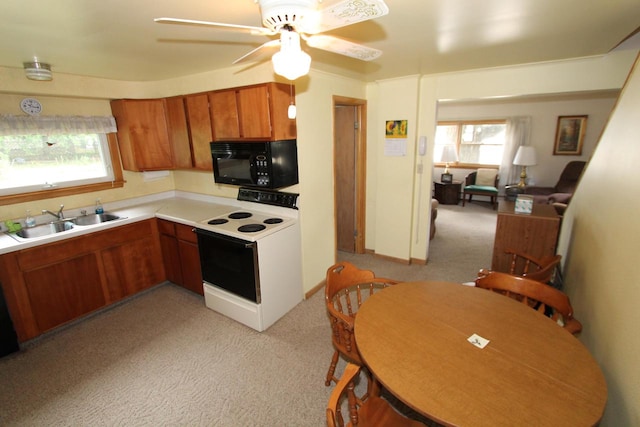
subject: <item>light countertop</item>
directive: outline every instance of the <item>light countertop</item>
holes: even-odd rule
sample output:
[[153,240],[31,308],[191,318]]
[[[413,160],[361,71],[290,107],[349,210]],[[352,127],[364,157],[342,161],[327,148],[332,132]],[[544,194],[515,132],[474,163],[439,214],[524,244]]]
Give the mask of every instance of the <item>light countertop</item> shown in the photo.
[[[194,195],[187,193],[169,192],[129,201],[121,201],[110,204],[104,204],[105,212],[115,214],[121,217],[120,219],[90,226],[76,226],[71,230],[40,237],[25,239],[13,237],[7,233],[0,233],[0,255],[15,251],[37,246],[112,228],[156,217],[188,225],[195,226],[200,222],[210,218],[226,214],[238,209],[236,200],[211,196]],[[80,216],[80,209],[65,211],[66,217]],[[47,223],[49,219],[42,217],[38,217],[38,224]],[[92,212],[91,207],[86,210]]]

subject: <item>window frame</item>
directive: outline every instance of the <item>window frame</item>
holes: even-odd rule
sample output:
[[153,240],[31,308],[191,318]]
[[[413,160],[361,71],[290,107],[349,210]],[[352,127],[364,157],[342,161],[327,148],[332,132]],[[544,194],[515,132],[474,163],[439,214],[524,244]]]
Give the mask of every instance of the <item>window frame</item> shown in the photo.
[[[436,126],[457,126],[458,130],[457,135],[457,139],[455,144],[456,152],[459,157],[462,134],[462,127],[465,125],[478,125],[507,124],[507,119],[491,119],[483,120],[475,119],[473,120],[445,120],[437,122]],[[500,164],[463,163],[462,163],[458,162],[448,164],[450,169],[458,168],[465,169],[490,168],[499,168]],[[434,162],[435,167],[445,167],[445,162]]]
[[116,133],[107,133],[106,135],[110,158],[114,176],[113,181],[57,188],[52,188],[26,193],[19,193],[0,196],[0,206],[8,205],[65,196],[81,194],[110,189],[123,187],[125,182],[124,180],[122,166],[119,153]]

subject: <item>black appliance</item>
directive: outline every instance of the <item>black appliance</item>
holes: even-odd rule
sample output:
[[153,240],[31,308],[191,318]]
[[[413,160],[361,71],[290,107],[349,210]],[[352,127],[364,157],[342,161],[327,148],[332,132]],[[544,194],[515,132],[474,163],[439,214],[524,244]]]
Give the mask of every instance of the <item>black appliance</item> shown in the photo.
[[9,312],[6,304],[1,285],[0,288],[0,357],[10,354],[19,350],[19,346],[17,338]]
[[202,275],[205,282],[214,283],[219,287],[234,294],[259,304],[261,301],[257,251],[255,242],[250,242],[201,229],[196,228]]
[[275,189],[290,186],[298,183],[298,169],[296,140],[283,140],[279,141],[233,142],[210,142],[213,164],[214,179],[216,183]]

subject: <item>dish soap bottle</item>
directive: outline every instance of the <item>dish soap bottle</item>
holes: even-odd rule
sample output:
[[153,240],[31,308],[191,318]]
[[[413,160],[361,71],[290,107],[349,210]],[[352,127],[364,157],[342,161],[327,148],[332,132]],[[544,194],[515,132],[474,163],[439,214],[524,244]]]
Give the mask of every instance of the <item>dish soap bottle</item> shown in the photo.
[[104,212],[103,206],[102,206],[100,197],[96,200],[95,213],[98,214],[103,214]]
[[33,227],[36,225],[36,221],[35,219],[31,214],[30,210],[27,210],[26,212],[25,225],[27,227]]

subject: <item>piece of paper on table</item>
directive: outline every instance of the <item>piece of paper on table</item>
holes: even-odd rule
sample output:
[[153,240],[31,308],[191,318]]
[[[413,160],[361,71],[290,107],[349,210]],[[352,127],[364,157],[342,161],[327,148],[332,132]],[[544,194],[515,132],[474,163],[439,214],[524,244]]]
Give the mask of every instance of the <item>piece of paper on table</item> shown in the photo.
[[490,341],[476,334],[472,334],[468,339],[469,342],[479,348],[484,348]]

